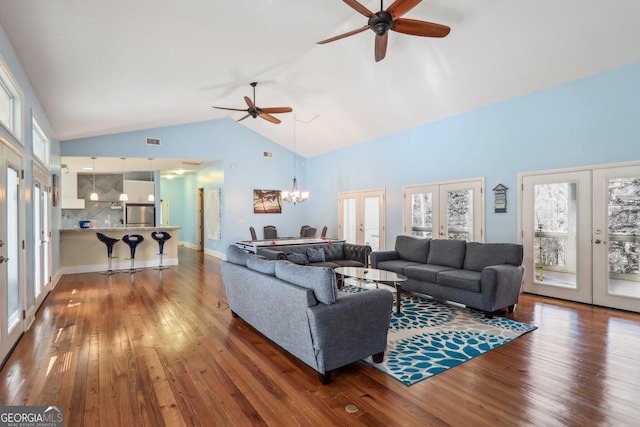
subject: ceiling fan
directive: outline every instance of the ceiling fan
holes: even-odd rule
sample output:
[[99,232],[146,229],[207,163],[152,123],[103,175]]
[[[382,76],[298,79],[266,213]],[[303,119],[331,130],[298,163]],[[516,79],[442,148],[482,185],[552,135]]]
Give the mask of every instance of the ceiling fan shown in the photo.
[[417,20],[404,18],[401,17],[423,0],[396,0],[384,11],[383,0],[381,0],[380,12],[374,13],[361,4],[356,0],[342,0],[355,10],[369,19],[367,25],[351,31],[316,43],[323,44],[335,41],[364,31],[370,29],[376,33],[375,44],[375,57],[376,63],[384,58],[387,50],[388,32],[390,30],[411,35],[426,37],[444,37],[449,34],[450,28],[444,25]]
[[275,124],[282,123],[279,119],[271,115],[273,114],[293,112],[292,108],[288,107],[276,107],[260,108],[255,105],[255,88],[258,83],[256,82],[249,83],[253,88],[253,100],[246,96],[244,98],[248,107],[247,109],[243,109],[220,107],[213,106],[212,108],[235,111],[244,111],[248,113],[237,121],[237,122],[241,121],[250,116],[254,118],[260,117]]

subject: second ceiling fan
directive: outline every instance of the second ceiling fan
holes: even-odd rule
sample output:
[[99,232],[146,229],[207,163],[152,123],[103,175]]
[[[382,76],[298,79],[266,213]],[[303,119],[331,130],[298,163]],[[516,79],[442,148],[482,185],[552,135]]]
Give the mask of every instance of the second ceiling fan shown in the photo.
[[253,82],[249,84],[253,87],[253,100],[246,96],[244,98],[248,108],[242,109],[212,106],[212,108],[235,111],[244,111],[248,114],[237,120],[237,122],[244,120],[250,116],[254,118],[259,117],[275,124],[282,123],[279,119],[273,116],[272,114],[293,112],[292,108],[288,107],[269,107],[261,108],[256,106],[255,101],[255,87],[257,86],[257,82]]
[[356,0],[342,0],[355,10],[369,19],[367,25],[351,31],[316,43],[323,44],[335,41],[364,31],[370,29],[376,33],[375,44],[375,58],[376,62],[384,59],[386,54],[389,30],[411,35],[426,37],[444,37],[449,34],[450,28],[444,25],[401,17],[423,0],[396,0],[385,11],[381,0],[380,11],[375,13],[371,11]]

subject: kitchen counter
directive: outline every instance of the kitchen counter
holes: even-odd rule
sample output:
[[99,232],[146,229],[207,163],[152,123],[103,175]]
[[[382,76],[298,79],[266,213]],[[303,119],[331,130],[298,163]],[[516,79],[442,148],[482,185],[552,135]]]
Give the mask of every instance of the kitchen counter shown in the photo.
[[130,247],[121,240],[126,234],[141,234],[145,240],[136,247],[135,268],[155,267],[159,266],[159,245],[151,236],[151,231],[167,231],[172,237],[165,242],[164,249],[163,266],[178,265],[178,231],[180,227],[165,226],[161,227],[129,227],[89,228],[85,229],[77,228],[60,230],[61,254],[61,274],[67,274],[106,271],[108,267],[107,249],[105,244],[98,239],[95,233],[99,232],[113,238],[120,239],[115,245],[113,251],[113,270],[128,270],[132,262],[128,259],[130,256]]

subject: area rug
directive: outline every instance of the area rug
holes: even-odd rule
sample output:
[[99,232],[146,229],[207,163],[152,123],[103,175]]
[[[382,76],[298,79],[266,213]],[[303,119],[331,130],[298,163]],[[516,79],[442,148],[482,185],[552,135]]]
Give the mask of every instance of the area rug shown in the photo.
[[[444,303],[404,292],[402,298],[401,314],[396,312],[395,301],[388,336],[388,343],[383,362],[379,364],[372,362],[371,357],[362,360],[407,385],[411,385],[445,371],[503,345],[537,328],[538,327],[497,316],[492,319],[486,319],[483,312]],[[345,284],[342,290],[346,292],[358,292],[367,289]]]

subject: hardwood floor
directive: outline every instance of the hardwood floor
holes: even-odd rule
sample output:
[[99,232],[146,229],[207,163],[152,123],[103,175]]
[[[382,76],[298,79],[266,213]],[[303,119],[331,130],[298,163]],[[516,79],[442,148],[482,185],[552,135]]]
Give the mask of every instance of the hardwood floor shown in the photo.
[[[280,350],[240,319],[234,319],[228,309],[216,259],[188,249],[179,248],[180,266],[161,271],[148,269],[131,275],[84,274],[64,276],[43,304],[30,330],[25,334],[0,372],[0,405],[64,405],[65,426],[99,426],[358,425],[379,426],[454,425],[576,425],[640,426],[640,315],[608,309],[525,295],[510,318],[539,325],[539,329],[506,345],[434,377],[408,387],[360,361],[337,371],[329,385],[321,385],[315,371]],[[344,408],[351,403],[359,410],[349,414]]]

